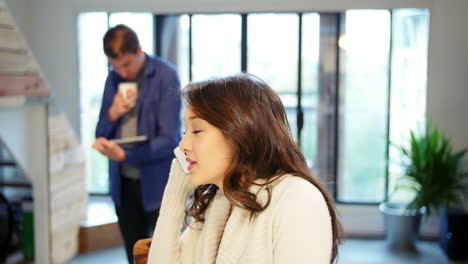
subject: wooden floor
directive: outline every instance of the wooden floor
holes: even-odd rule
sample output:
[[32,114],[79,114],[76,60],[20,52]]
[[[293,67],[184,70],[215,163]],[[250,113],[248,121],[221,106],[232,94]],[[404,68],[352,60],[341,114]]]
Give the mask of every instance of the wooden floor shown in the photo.
[[79,235],[79,252],[82,253],[115,247],[123,245],[123,241],[119,229],[113,204],[110,197],[102,196],[94,196],[89,199],[87,215],[87,219],[81,224]]
[[[468,260],[460,262],[452,262],[447,259],[436,242],[422,241],[417,242],[418,251],[411,254],[397,253],[387,250],[385,240],[347,239],[340,248],[338,264],[456,264],[468,264]],[[126,264],[125,252],[123,246],[109,249],[86,253],[76,257],[67,264],[94,264],[103,263]]]

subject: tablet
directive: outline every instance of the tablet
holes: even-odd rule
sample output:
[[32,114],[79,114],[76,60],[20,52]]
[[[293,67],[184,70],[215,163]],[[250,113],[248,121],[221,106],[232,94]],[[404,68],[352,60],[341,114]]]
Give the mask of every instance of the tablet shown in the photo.
[[147,141],[148,140],[146,136],[133,136],[135,137],[130,137],[115,139],[109,140],[116,143],[120,145],[121,144],[128,144],[143,143]]

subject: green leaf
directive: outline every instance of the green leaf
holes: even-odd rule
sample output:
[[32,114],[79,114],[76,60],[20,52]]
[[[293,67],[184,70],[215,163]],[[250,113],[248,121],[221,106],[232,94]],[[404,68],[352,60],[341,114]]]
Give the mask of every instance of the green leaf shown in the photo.
[[442,207],[456,205],[462,202],[464,197],[468,192],[468,171],[462,168],[463,159],[468,151],[468,149],[464,149],[458,152],[454,152],[448,139],[436,128],[429,123],[423,133],[417,134],[413,131],[410,131],[410,136],[409,147],[399,146],[395,146],[400,152],[402,157],[401,164],[404,171],[404,176],[400,178],[395,187],[394,192],[401,188],[410,189],[417,193],[413,200],[409,203],[408,208],[414,209],[418,209],[424,206],[428,215]]

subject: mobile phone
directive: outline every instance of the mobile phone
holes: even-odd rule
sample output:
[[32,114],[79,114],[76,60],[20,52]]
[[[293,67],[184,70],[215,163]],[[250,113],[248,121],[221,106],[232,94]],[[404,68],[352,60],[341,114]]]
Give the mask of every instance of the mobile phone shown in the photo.
[[186,161],[186,157],[184,152],[181,151],[179,147],[176,147],[174,150],[174,152],[175,156],[182,168],[185,174],[189,174],[189,172],[188,168],[190,164],[190,163]]

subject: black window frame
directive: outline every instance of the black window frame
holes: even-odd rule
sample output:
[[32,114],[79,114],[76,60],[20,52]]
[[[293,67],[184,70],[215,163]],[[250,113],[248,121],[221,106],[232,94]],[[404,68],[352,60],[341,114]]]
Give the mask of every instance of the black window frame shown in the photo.
[[[342,24],[343,16],[346,11],[338,12],[266,12],[232,13],[227,12],[219,13],[185,13],[163,14],[153,14],[154,50],[156,56],[161,56],[162,44],[162,21],[168,16],[179,16],[188,15],[189,20],[188,41],[189,39],[188,54],[188,65],[189,81],[193,81],[193,74],[192,70],[193,60],[193,49],[192,16],[197,15],[211,15],[234,14],[241,16],[241,63],[240,67],[242,72],[248,72],[247,62],[248,36],[247,32],[248,28],[248,16],[254,14],[296,14],[298,17],[298,62],[296,96],[298,97],[296,108],[297,142],[300,147],[304,123],[304,112],[309,110],[303,108],[302,101],[303,94],[302,83],[302,79],[303,75],[302,70],[303,63],[302,59],[303,49],[302,41],[303,31],[302,19],[304,14],[309,14],[313,13],[330,17],[335,20],[334,38],[335,60],[335,76],[330,80],[320,80],[321,83],[328,82],[329,86],[335,89],[332,93],[332,102],[334,106],[334,115],[328,122],[329,124],[328,129],[332,134],[329,145],[333,148],[331,155],[332,159],[328,161],[328,165],[331,177],[327,179],[329,189],[338,204],[357,205],[378,205],[380,202],[339,201],[338,196],[339,184],[337,184],[339,175],[338,174],[339,159],[338,156],[340,146],[339,137],[339,126],[340,122],[339,118],[340,106],[339,102],[340,88],[339,84],[340,72],[340,55],[338,43],[339,38],[342,31]],[[385,190],[384,201],[388,200],[389,188],[389,146],[388,142],[386,148],[385,181]],[[387,116],[387,129],[386,134],[388,139],[390,131],[391,78],[388,78]],[[387,9],[390,13],[390,40],[389,59],[388,76],[391,76],[392,50],[393,14],[391,9]],[[109,195],[110,190],[108,186],[108,192],[102,193],[89,192],[90,195],[101,196],[105,196]],[[107,27],[109,28],[109,21],[111,14],[119,12],[107,12]],[[322,39],[322,25],[320,36]],[[322,50],[319,55],[322,56]],[[322,78],[319,73],[319,78]]]

